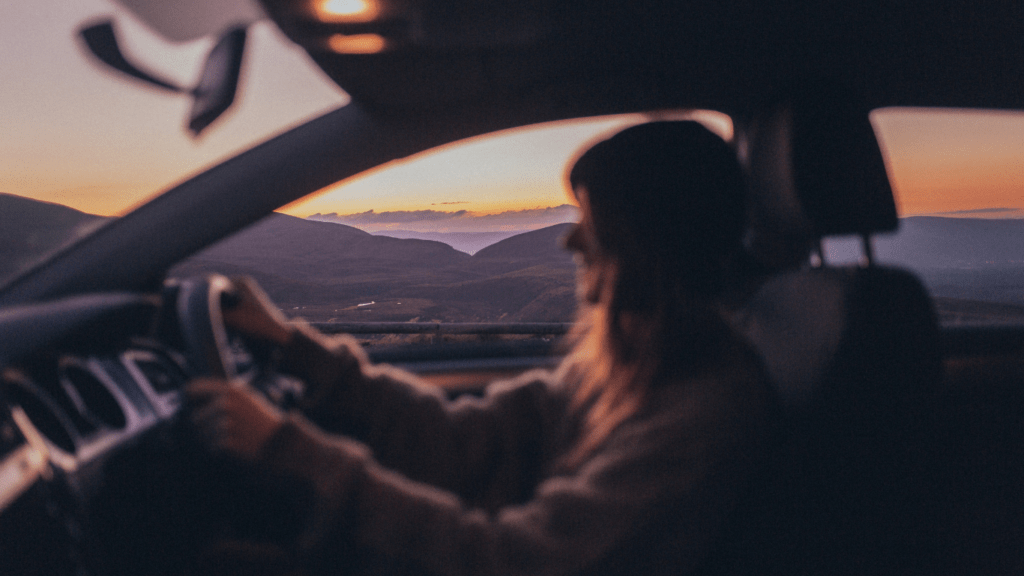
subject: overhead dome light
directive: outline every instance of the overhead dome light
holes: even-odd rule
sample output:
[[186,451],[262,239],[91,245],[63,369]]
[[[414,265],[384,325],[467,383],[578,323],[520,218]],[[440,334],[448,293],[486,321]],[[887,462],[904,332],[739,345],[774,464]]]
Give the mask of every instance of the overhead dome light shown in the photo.
[[370,22],[377,18],[381,12],[379,4],[373,0],[316,0],[314,4],[315,13],[318,19],[325,22],[349,23]]
[[388,47],[388,41],[383,36],[376,34],[355,34],[351,35],[335,34],[328,37],[328,45],[331,50],[337,53],[344,54],[370,54],[382,52]]

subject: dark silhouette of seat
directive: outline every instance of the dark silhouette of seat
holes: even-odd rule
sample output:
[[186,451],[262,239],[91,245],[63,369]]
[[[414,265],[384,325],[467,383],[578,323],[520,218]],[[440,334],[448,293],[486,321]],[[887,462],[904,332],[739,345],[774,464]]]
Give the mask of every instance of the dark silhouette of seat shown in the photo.
[[[783,417],[779,437],[764,469],[754,478],[731,526],[707,564],[707,574],[918,574],[927,545],[915,541],[914,525],[919,515],[917,460],[923,431],[918,421],[942,375],[938,325],[929,296],[913,273],[872,263],[868,235],[897,228],[895,208],[884,165],[867,113],[833,91],[805,91],[806,98],[786,100],[761,121],[751,149],[750,163],[755,197],[761,217],[751,250],[770,246],[777,251],[762,256],[771,272],[762,276],[734,319],[759,354],[776,390]],[[823,236],[854,233],[864,237],[865,257],[860,266],[810,266],[808,256]],[[788,155],[788,162],[768,162],[773,173],[759,173],[759,155]],[[774,242],[756,236],[782,233]]]

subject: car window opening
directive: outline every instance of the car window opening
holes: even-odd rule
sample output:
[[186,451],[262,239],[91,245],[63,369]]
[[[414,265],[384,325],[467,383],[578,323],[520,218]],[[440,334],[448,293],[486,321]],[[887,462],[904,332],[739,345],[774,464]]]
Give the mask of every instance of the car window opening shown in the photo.
[[660,119],[696,119],[726,141],[734,137],[730,117],[714,111],[659,111],[647,113],[556,122],[484,136],[429,151],[324,189],[284,208],[249,229],[179,264],[170,274],[188,276],[229,267],[258,279],[280,308],[326,332],[351,332],[368,346],[408,343],[553,341],[567,331],[575,316],[575,261],[562,242],[579,213],[566,189],[564,168],[585,144],[630,125]]
[[[873,111],[871,117],[885,157],[900,216],[899,231],[875,236],[871,243],[879,263],[903,267],[916,272],[932,295],[941,323],[948,325],[1024,324],[1024,260],[1024,146],[1024,112],[960,109],[888,108]],[[864,255],[856,237],[827,237],[823,245],[826,263],[856,264]]]

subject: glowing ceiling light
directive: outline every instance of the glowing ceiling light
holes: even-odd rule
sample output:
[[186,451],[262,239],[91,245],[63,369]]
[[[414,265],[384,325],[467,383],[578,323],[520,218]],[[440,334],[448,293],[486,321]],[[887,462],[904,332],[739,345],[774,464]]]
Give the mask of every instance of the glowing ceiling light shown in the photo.
[[387,48],[388,42],[384,37],[377,34],[355,34],[351,35],[335,34],[328,38],[328,45],[331,50],[337,53],[346,54],[369,54],[381,52]]
[[368,22],[374,20],[380,13],[380,6],[374,0],[316,0],[314,7],[317,16],[320,20],[328,22]]

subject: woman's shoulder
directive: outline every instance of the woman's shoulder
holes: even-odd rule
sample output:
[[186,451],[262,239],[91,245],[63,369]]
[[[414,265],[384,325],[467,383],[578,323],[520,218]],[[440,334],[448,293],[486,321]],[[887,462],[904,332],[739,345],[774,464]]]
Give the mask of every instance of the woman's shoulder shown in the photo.
[[684,434],[691,434],[698,429],[706,436],[728,437],[758,429],[769,430],[776,417],[776,399],[764,369],[755,352],[741,339],[737,337],[726,340],[719,354],[700,373],[680,376],[667,376],[659,385],[651,387],[643,408],[637,415],[637,419],[643,426],[668,430],[675,429]]
[[692,361],[668,362],[665,370],[651,388],[656,390],[667,389],[664,393],[671,396],[689,387],[699,385],[700,389],[722,391],[736,387],[750,387],[759,388],[767,385],[768,376],[760,357],[750,343],[717,313],[709,311],[694,339],[698,341],[690,354],[682,353],[678,355],[680,359],[689,358],[695,352],[700,356]]

